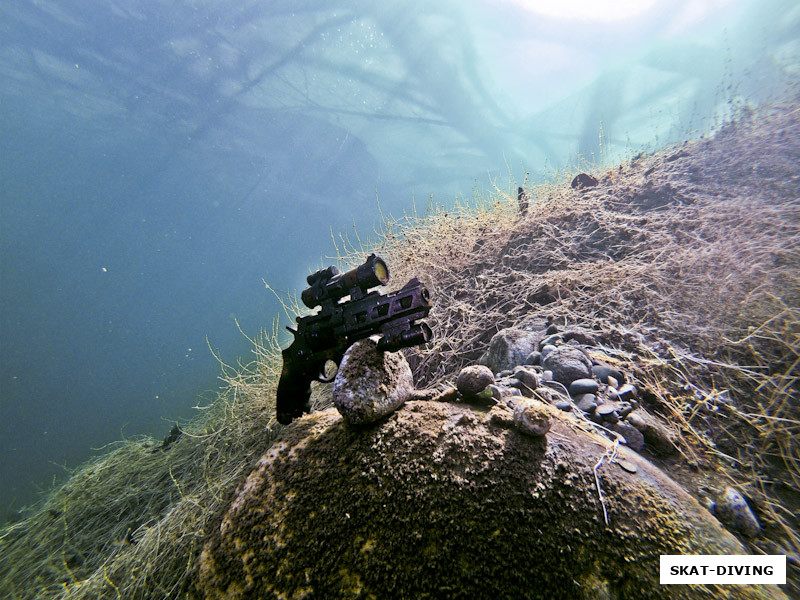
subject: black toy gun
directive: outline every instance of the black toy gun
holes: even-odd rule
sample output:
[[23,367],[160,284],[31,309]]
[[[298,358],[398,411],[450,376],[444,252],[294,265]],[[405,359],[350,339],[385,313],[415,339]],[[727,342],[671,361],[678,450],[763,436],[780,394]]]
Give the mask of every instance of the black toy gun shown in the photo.
[[[388,284],[389,270],[384,260],[372,253],[363,264],[343,274],[333,265],[307,276],[309,287],[302,292],[301,299],[308,308],[322,307],[317,314],[297,318],[297,329],[287,328],[295,336],[292,344],[282,352],[283,365],[277,391],[277,420],[283,425],[309,411],[310,381],[331,382],[334,376],[326,376],[326,364],[332,361],[338,367],[346,350],[355,342],[373,335],[381,334],[378,344],[379,351],[393,351],[428,342],[431,336],[431,329],[427,324],[415,322],[426,317],[431,309],[430,296],[427,289],[417,278],[413,278],[400,290],[383,295],[376,291],[368,292],[370,288]],[[349,294],[350,300],[340,301]]]

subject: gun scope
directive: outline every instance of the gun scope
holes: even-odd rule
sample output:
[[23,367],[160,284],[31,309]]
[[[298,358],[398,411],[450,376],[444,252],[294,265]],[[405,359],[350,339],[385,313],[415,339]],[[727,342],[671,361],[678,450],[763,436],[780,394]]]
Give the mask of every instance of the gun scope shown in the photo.
[[363,264],[341,275],[335,266],[331,266],[316,272],[306,278],[310,287],[304,290],[301,294],[302,302],[309,308],[313,308],[328,300],[335,302],[348,295],[364,295],[369,288],[387,284],[389,280],[389,268],[383,259],[372,253]]

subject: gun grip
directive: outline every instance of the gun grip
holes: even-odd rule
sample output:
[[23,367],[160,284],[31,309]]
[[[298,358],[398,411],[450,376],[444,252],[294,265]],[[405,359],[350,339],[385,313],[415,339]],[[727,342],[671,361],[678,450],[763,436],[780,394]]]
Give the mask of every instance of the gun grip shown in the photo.
[[309,410],[310,388],[311,378],[306,376],[304,372],[288,368],[285,360],[284,368],[279,381],[276,397],[276,407],[277,419],[280,424],[286,425]]

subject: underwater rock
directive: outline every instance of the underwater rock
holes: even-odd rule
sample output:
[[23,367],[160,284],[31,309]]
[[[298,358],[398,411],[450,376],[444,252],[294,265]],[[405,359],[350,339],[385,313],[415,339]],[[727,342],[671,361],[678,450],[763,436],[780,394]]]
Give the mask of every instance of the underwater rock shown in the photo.
[[459,374],[456,381],[456,387],[461,394],[468,397],[476,395],[483,391],[490,385],[494,383],[495,379],[492,370],[485,366],[481,365],[469,366],[462,369]]
[[[626,447],[617,447],[617,463],[599,460],[613,447],[610,441],[576,429],[567,415],[553,414],[549,435],[532,437],[508,427],[503,408],[480,413],[463,404],[408,401],[404,407],[370,428],[349,428],[333,409],[310,414],[290,424],[239,486],[229,506],[212,519],[192,575],[189,592],[194,599],[229,600],[248,598],[523,598],[534,599],[567,598],[710,598],[723,589],[659,585],[659,556],[666,554],[744,554],[745,549],[706,509],[656,467]],[[727,599],[786,599],[778,586],[730,586],[723,588]]]
[[731,529],[748,537],[756,537],[761,531],[761,527],[757,519],[753,513],[744,497],[735,488],[728,486],[725,490],[723,496],[716,501],[715,512],[720,521]]
[[371,423],[389,414],[415,395],[412,372],[408,363],[403,354],[399,352],[382,352],[377,350],[377,342],[368,338],[357,342],[345,352],[333,383],[332,397],[334,405],[347,422],[354,425]]
[[591,362],[584,352],[578,348],[571,346],[561,346],[555,348],[545,356],[543,352],[542,365],[544,369],[552,371],[554,380],[568,387],[575,380],[589,378],[591,373]]
[[570,186],[574,189],[578,189],[594,187],[598,185],[598,180],[594,177],[588,174],[584,173],[579,173],[572,181]]
[[569,386],[569,394],[574,397],[585,394],[596,394],[599,388],[598,382],[590,378],[586,378],[584,379],[578,379],[573,381]]
[[640,407],[627,415],[626,420],[644,435],[645,442],[659,452],[666,454],[671,454],[677,451],[675,434],[670,430],[655,417]]
[[534,366],[536,365],[540,365],[542,357],[541,351],[532,351],[526,358],[524,362],[525,365],[530,365]]
[[588,413],[592,413],[597,407],[597,399],[595,394],[584,394],[577,396],[574,400],[577,407],[584,412]]
[[514,371],[513,377],[530,390],[535,390],[538,386],[538,379],[537,374],[533,371],[520,366]]
[[645,442],[643,434],[637,429],[627,422],[622,421],[612,425],[610,429],[623,436],[628,447],[638,452],[644,448]]
[[479,359],[479,364],[487,366],[496,373],[513,368],[518,365],[522,364],[535,348],[538,336],[533,333],[513,328],[508,328],[500,331],[491,338],[488,349]]
[[638,394],[637,388],[632,384],[624,384],[618,389],[617,394],[619,399],[625,401],[630,401],[636,398]]
[[592,375],[602,383],[609,384],[609,377],[613,377],[618,383],[624,382],[624,377],[620,371],[606,365],[594,365],[592,368]]
[[559,400],[555,402],[554,406],[558,409],[565,412],[570,412],[572,409],[572,403],[568,400]]

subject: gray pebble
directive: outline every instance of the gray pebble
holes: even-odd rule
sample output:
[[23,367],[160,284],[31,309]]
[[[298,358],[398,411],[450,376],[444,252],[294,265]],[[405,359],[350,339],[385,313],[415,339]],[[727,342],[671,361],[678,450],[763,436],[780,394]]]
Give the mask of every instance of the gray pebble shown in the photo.
[[612,423],[616,423],[619,419],[619,415],[617,412],[618,407],[616,403],[612,402],[606,402],[599,405],[594,413],[602,418],[602,419]]
[[545,333],[548,335],[552,335],[558,332],[558,327],[554,324],[550,324],[547,328]]
[[643,433],[646,443],[658,451],[666,454],[670,454],[676,451],[676,435],[658,419],[640,407],[631,412],[626,419],[633,426]]
[[541,352],[541,356],[542,362],[546,357],[546,356],[556,349],[556,346],[552,345],[546,345],[542,347]]
[[553,372],[549,370],[545,370],[542,374],[542,381],[553,381]]
[[556,334],[550,335],[542,340],[539,344],[540,349],[542,349],[548,345],[556,346],[564,341],[561,334],[555,333]]
[[620,417],[624,419],[634,410],[634,406],[629,402],[619,402],[617,411]]
[[609,366],[600,364],[592,366],[592,372],[593,376],[603,383],[609,384],[608,377],[610,376],[615,378],[619,383],[625,380],[621,372]]
[[618,396],[620,400],[628,401],[633,399],[637,397],[637,390],[635,386],[631,384],[625,384],[619,388],[618,392]]
[[716,501],[715,512],[717,518],[729,528],[750,537],[756,537],[761,531],[761,527],[757,519],[750,508],[744,497],[734,488],[730,486],[725,489],[724,495]]
[[560,410],[567,412],[570,412],[572,409],[572,403],[569,401],[565,400],[561,400],[556,402],[554,406]]
[[584,412],[591,413],[597,408],[596,397],[594,394],[583,394],[578,396],[574,399],[577,407]]
[[540,351],[532,351],[527,357],[525,361],[525,365],[538,365],[541,363],[542,355]]
[[459,374],[456,381],[456,387],[461,394],[466,397],[475,396],[484,390],[495,381],[494,375],[488,367],[479,365],[474,365],[463,368]]
[[533,390],[538,387],[538,379],[536,373],[530,370],[523,368],[519,368],[514,372],[514,377],[530,389]]
[[574,397],[585,394],[596,394],[599,388],[599,384],[596,380],[588,378],[578,379],[572,382],[569,387],[569,394]]
[[520,393],[525,397],[529,398],[534,396],[533,389],[530,388],[525,384],[517,379],[510,379],[507,385],[511,388]]
[[542,365],[545,369],[553,371],[553,379],[568,387],[574,380],[589,378],[591,373],[591,361],[581,349],[573,346],[559,346],[543,356]]
[[414,386],[412,373],[409,365],[402,353],[377,351],[377,341],[368,338],[357,342],[345,352],[333,383],[332,392],[333,403],[346,422],[352,425],[359,425],[372,423],[391,413],[414,395]]
[[619,422],[611,426],[611,429],[624,437],[627,444],[630,448],[638,452],[642,450],[645,444],[644,437],[640,431],[628,423],[624,422]]

